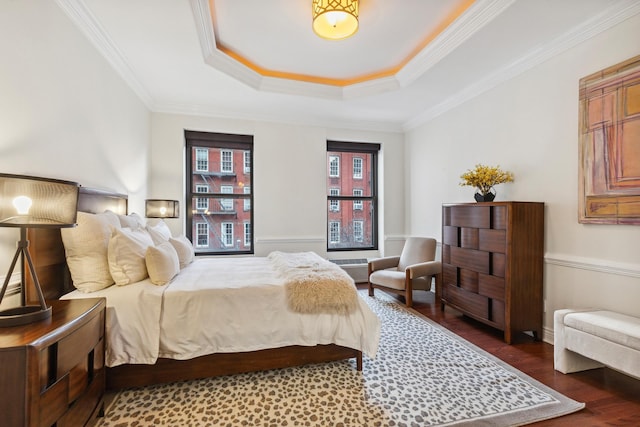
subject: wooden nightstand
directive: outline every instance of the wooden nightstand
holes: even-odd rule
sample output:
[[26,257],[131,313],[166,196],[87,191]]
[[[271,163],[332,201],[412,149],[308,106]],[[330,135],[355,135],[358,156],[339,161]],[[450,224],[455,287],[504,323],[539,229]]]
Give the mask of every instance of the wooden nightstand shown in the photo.
[[86,299],[51,301],[53,314],[50,319],[16,327],[0,328],[0,412],[2,426],[75,427],[88,425],[103,412],[105,384],[104,348],[105,298]]

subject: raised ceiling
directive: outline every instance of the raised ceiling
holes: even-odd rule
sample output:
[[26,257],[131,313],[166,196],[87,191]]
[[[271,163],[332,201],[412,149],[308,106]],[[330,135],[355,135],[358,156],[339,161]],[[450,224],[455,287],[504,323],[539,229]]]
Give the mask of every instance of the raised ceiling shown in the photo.
[[416,126],[640,12],[640,0],[360,0],[360,28],[353,37],[340,41],[327,41],[316,36],[311,29],[311,0],[55,0],[152,111],[375,130],[402,131]]

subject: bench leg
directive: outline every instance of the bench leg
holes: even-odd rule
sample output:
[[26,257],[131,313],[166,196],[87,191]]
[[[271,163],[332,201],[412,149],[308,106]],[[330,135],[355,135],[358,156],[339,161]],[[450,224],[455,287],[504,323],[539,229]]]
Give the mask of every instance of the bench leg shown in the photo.
[[571,310],[557,310],[554,314],[554,369],[563,373],[569,373],[576,372],[603,367],[605,365],[567,349],[565,345],[564,337],[565,333],[564,317],[568,314],[575,311]]

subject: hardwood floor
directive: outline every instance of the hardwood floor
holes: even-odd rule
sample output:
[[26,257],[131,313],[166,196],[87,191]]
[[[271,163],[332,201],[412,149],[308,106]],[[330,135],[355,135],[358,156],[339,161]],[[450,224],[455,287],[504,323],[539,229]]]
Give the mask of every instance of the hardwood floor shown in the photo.
[[[598,369],[565,375],[553,369],[553,346],[544,342],[535,342],[529,335],[521,334],[516,336],[512,345],[504,344],[502,332],[471,319],[448,307],[442,312],[439,304],[434,304],[434,294],[430,292],[418,291],[414,293],[414,309],[453,332],[494,355],[544,384],[573,399],[585,403],[587,407],[579,412],[554,419],[533,424],[537,427],[548,426],[572,427],[611,426],[640,426],[640,381],[607,368]],[[366,288],[366,284],[359,284],[358,288]],[[376,289],[376,293],[383,291]]]

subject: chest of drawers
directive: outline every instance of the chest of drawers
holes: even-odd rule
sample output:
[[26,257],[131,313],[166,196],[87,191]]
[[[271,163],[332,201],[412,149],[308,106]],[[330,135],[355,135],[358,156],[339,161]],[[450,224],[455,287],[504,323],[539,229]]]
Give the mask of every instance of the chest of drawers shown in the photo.
[[504,338],[507,343],[511,343],[513,331],[531,331],[536,339],[540,339],[542,334],[543,300],[544,203],[534,202],[492,202],[488,203],[443,204],[442,254],[443,272],[441,295],[443,307],[448,305],[475,319],[504,331]]
[[52,301],[52,319],[14,327],[0,328],[0,412],[3,426],[58,427],[72,427],[85,426],[102,411],[105,386],[104,343],[105,313],[105,300],[101,298],[61,301]]

